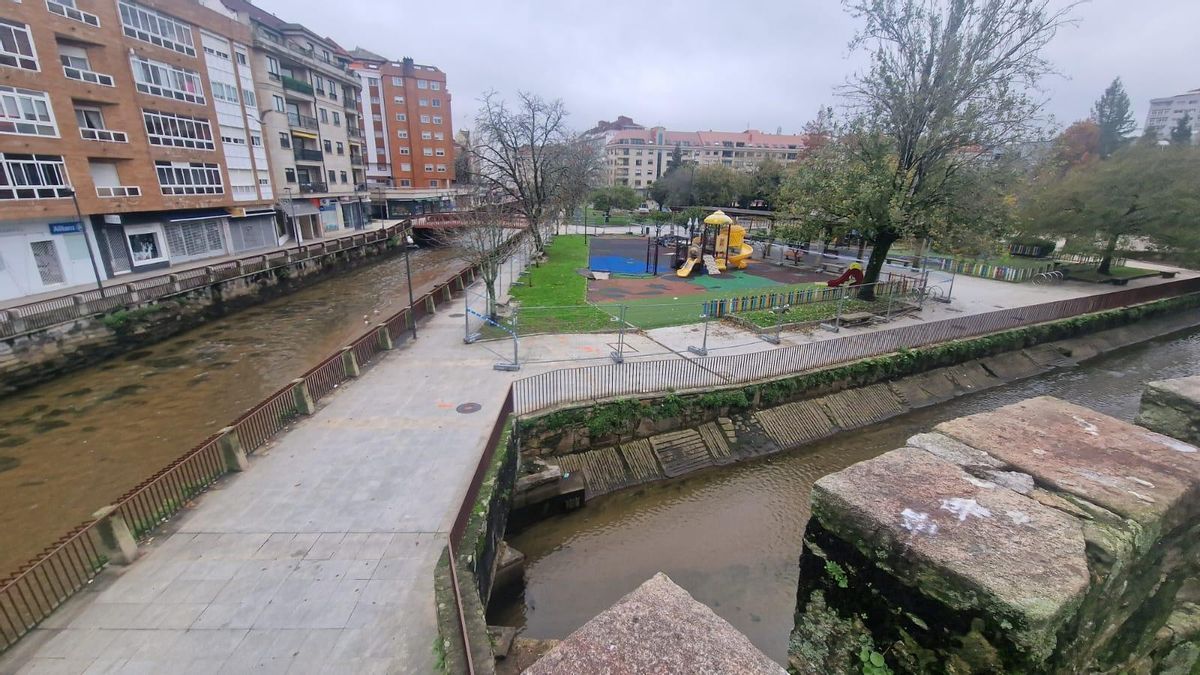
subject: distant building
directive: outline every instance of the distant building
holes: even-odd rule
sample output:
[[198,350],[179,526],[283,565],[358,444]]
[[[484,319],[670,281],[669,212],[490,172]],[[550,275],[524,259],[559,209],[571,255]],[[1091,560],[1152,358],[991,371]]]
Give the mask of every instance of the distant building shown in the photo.
[[682,159],[701,166],[721,164],[749,172],[768,157],[786,165],[802,157],[806,147],[804,135],[767,134],[756,130],[740,132],[723,132],[705,131],[687,132],[669,131],[662,127],[645,128],[622,116],[614,123],[602,122],[588,133],[603,145],[607,185],[624,185],[639,190],[646,190],[664,173],[676,147],[680,148]]
[[[1183,94],[1170,97],[1152,99],[1145,127],[1146,130],[1155,129],[1160,140],[1169,140],[1171,130],[1185,114],[1189,115],[1194,131],[1197,127],[1197,122],[1200,117],[1200,89],[1194,89]],[[1192,140],[1194,144],[1200,142],[1200,134],[1193,133]]]

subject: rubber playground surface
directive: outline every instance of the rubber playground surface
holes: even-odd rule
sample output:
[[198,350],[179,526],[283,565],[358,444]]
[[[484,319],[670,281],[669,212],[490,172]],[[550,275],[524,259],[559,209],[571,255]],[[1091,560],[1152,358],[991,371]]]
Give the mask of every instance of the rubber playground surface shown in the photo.
[[[653,274],[654,270],[647,268],[648,239],[642,236],[604,236],[589,238],[589,269],[619,274],[636,275]],[[663,274],[670,271],[671,258],[674,249],[656,246],[649,249],[650,266],[654,264],[654,253],[657,248],[658,258],[657,274]]]

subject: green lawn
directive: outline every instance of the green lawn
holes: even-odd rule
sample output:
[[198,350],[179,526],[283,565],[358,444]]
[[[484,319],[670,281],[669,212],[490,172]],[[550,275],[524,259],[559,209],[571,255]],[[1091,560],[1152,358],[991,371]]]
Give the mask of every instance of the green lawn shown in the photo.
[[555,333],[586,332],[607,329],[611,324],[607,315],[586,303],[587,280],[576,271],[588,267],[588,246],[584,235],[561,235],[556,237],[546,249],[547,260],[539,266],[530,268],[521,278],[523,285],[512,288],[512,297],[521,302],[518,326],[520,333]]
[[[837,314],[837,302],[823,302],[801,305],[792,305],[784,315],[783,322],[787,324],[816,321],[832,320]],[[887,311],[888,304],[886,300],[870,302],[856,299],[847,299],[844,303],[842,309],[843,314],[858,312],[868,312],[882,314]],[[773,327],[777,325],[778,319],[777,314],[769,310],[756,310],[748,312],[739,312],[735,316],[763,328]]]
[[[614,210],[611,214],[607,225],[613,226],[622,225],[628,225],[636,221],[632,213]],[[604,224],[604,211],[592,209],[590,206],[586,208],[586,222],[590,225]]]
[[700,321],[703,301],[773,293],[785,295],[791,290],[805,290],[817,284],[782,285],[777,284],[769,286],[740,287],[736,285],[732,288],[724,288],[693,295],[682,296],[675,300],[667,297],[630,300],[619,302],[597,303],[598,307],[613,316],[619,316],[621,304],[626,305],[626,321],[639,329],[649,329],[696,323]]
[[1109,275],[1101,275],[1097,270],[1098,266],[1091,264],[1069,264],[1062,266],[1063,270],[1068,270],[1070,279],[1100,283],[1113,279],[1129,279],[1154,276],[1158,275],[1156,271],[1133,267],[1112,265]]

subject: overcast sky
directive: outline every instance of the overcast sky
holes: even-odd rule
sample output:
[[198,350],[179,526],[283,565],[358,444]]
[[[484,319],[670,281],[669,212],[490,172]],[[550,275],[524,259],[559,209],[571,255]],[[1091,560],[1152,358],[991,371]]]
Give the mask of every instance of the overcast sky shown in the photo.
[[[348,49],[358,45],[397,60],[407,56],[445,70],[453,100],[454,130],[471,126],[480,94],[490,88],[507,94],[521,89],[564,100],[573,126],[581,130],[624,113],[645,126],[660,125],[676,130],[744,130],[797,132],[822,104],[838,104],[834,89],[863,64],[862,54],[850,54],[847,45],[858,25],[835,0],[612,0],[586,3],[573,0],[430,1],[390,0],[255,0],[263,8],[334,39]],[[1093,0],[1074,9],[1078,25],[1062,29],[1047,52],[1062,75],[1044,81],[1050,112],[1063,124],[1088,116],[1091,105],[1115,75],[1121,77],[1131,98],[1139,128],[1144,124],[1149,99],[1200,88],[1200,72],[1194,56],[1200,22],[1200,0]]]

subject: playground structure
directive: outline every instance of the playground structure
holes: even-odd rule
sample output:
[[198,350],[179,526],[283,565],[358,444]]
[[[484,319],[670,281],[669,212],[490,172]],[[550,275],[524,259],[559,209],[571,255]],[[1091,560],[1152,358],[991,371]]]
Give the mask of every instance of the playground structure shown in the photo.
[[822,285],[830,287],[838,287],[844,284],[852,286],[861,284],[864,279],[864,275],[862,265],[857,262],[852,262],[841,275],[834,279],[827,282],[819,282],[818,285]]
[[737,224],[722,211],[718,210],[689,230],[689,243],[682,242],[676,245],[674,264],[677,276],[684,278],[688,277],[695,271],[698,264],[702,265],[705,272],[710,275],[716,275],[729,269],[745,269],[753,249],[745,240],[745,228]]

